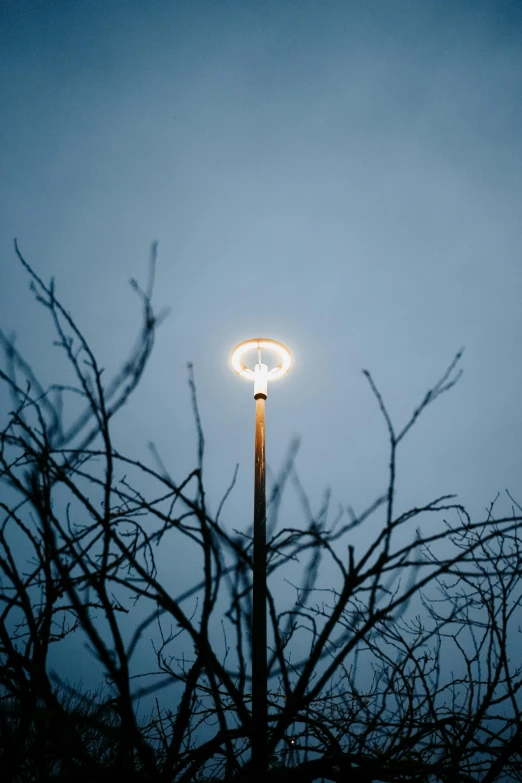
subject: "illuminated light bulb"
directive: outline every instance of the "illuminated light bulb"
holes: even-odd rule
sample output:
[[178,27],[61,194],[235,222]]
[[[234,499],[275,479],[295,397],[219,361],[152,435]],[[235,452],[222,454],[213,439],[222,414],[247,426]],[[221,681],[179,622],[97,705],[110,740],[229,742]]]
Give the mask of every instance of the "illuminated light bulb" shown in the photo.
[[266,399],[267,395],[268,369],[267,365],[263,364],[257,364],[254,373],[254,398],[256,399],[259,397]]
[[[234,371],[244,378],[254,381],[255,385],[254,395],[266,396],[267,381],[281,378],[288,372],[292,364],[292,358],[290,352],[286,346],[277,341],[266,338],[256,338],[242,342],[235,347],[231,355],[231,363]],[[260,356],[262,350],[276,353],[280,360],[279,364],[269,370],[267,366],[261,363]],[[258,363],[254,369],[247,366],[242,359],[245,354],[256,349],[258,353]]]

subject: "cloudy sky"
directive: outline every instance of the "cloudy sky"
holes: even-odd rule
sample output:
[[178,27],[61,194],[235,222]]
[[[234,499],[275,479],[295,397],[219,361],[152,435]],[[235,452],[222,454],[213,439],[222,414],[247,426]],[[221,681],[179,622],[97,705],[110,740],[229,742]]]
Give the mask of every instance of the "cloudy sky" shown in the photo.
[[303,438],[297,467],[316,507],[325,486],[332,486],[334,500],[360,508],[383,490],[387,470],[386,431],[361,370],[370,369],[399,425],[462,346],[464,375],[457,388],[428,411],[406,444],[398,466],[401,503],[421,502],[451,491],[478,513],[506,486],[516,495],[520,486],[522,286],[522,5],[518,2],[471,0],[170,0],[89,1],[3,0],[1,30],[0,327],[17,331],[19,344],[49,382],[62,372],[43,311],[36,309],[12,249],[13,237],[41,277],[56,277],[57,291],[107,368],[116,368],[134,341],[140,311],[128,278],[145,281],[150,243],[159,240],[156,304],[171,307],[171,317],[162,325],[147,377],[116,425],[117,446],[141,457],[152,439],[177,479],[195,464],[196,446],[187,382],[186,362],[194,363],[207,446],[206,473],[214,509],[238,461],[239,483],[228,514],[235,525],[250,521],[254,403],[250,386],[231,372],[227,359],[236,342],[262,334],[288,343],[296,363],[290,375],[271,389],[267,406],[268,464],[277,471],[294,434]]

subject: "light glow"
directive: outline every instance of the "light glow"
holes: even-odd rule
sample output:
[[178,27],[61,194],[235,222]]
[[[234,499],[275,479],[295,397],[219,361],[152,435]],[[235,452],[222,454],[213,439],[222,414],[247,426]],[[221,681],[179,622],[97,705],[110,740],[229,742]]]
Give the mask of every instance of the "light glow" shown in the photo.
[[232,367],[236,373],[249,380],[255,380],[256,376],[255,369],[252,369],[245,365],[242,358],[247,352],[255,350],[258,352],[258,358],[262,350],[273,352],[277,354],[280,360],[279,364],[267,371],[267,380],[275,380],[284,376],[290,369],[292,362],[292,358],[289,350],[280,342],[266,338],[256,338],[245,341],[237,345],[232,352],[231,357],[231,361]]

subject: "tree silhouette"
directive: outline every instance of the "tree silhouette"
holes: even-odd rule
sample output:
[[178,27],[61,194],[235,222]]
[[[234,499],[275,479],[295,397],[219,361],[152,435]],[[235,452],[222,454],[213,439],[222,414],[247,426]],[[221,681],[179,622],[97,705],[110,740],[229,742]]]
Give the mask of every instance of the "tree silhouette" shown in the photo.
[[[1,335],[5,361],[0,377],[10,396],[0,438],[0,660],[0,755],[5,781],[110,780],[121,774],[129,781],[249,781],[256,775],[250,764],[252,542],[250,532],[229,531],[225,517],[230,486],[214,517],[208,510],[203,475],[204,439],[191,367],[189,381],[199,440],[197,465],[181,482],[171,477],[153,448],[149,462],[133,459],[115,449],[111,423],[137,386],[145,370],[160,320],[151,303],[155,263],[154,247],[147,288],[132,283],[142,305],[142,322],[135,348],[115,376],[107,379],[84,335],[55,295],[54,284],[42,281],[15,247],[39,303],[47,310],[74,378],[69,384],[43,384],[8,337]],[[500,514],[498,497],[483,520],[473,520],[451,495],[399,513],[395,506],[397,451],[423,411],[458,381],[460,352],[403,426],[397,429],[370,374],[365,373],[387,428],[390,451],[388,488],[364,512],[330,514],[328,496],[318,513],[313,513],[295,470],[296,443],[270,493],[268,558],[269,658],[269,782],[354,781],[434,781],[471,783],[522,780],[521,666],[519,653],[522,552],[519,533],[522,509],[509,494],[503,502],[508,511]],[[60,677],[57,650],[77,650],[80,641],[100,684],[94,691]],[[199,557],[193,585],[176,594],[157,557],[167,541],[171,552]],[[294,489],[301,503],[302,519],[284,520],[279,510],[283,494]],[[370,545],[354,544],[354,533],[373,516],[381,522]],[[273,589],[277,577],[299,573],[291,592]]]

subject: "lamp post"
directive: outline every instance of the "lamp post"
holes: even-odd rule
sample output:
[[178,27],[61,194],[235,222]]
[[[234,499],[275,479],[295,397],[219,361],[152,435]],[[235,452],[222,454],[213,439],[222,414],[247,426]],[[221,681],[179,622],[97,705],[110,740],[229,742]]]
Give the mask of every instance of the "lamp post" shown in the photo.
[[[252,630],[252,753],[251,757],[253,772],[258,781],[263,781],[268,768],[267,747],[267,620],[266,597],[266,499],[265,476],[265,402],[267,398],[268,381],[277,379],[286,374],[290,368],[292,361],[290,352],[282,343],[266,338],[256,338],[239,343],[234,349],[231,356],[232,367],[239,375],[254,382],[255,416],[254,485],[253,569]],[[262,362],[262,350],[277,354],[280,361],[276,366],[269,370],[267,365]],[[252,370],[242,361],[245,353],[257,351],[257,363]]]

